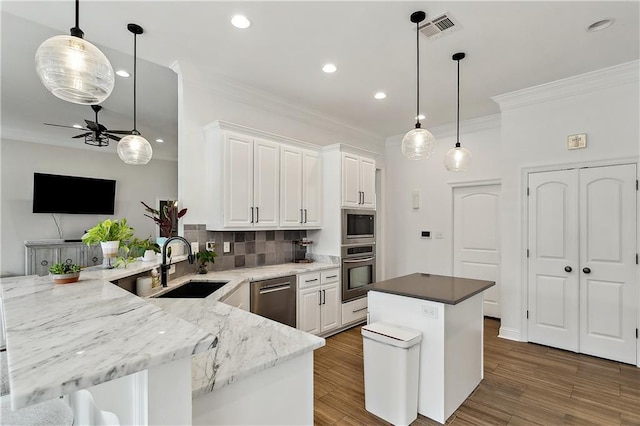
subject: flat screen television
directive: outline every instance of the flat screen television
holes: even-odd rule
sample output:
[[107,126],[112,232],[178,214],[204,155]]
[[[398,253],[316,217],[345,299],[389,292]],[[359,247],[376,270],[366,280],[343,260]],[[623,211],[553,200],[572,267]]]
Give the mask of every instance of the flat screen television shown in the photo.
[[115,201],[116,181],[112,180],[38,173],[34,173],[33,208],[33,213],[55,213],[78,214],[105,214],[114,215]]

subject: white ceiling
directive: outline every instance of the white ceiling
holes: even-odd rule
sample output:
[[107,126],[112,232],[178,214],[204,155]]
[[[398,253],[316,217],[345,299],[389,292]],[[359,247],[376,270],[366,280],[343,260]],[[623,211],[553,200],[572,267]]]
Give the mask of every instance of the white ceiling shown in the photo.
[[[81,2],[80,24],[87,40],[106,48],[115,68],[119,66],[111,54],[132,52],[132,37],[125,25],[132,21],[144,27],[146,33],[138,38],[138,57],[166,67],[176,61],[197,65],[200,75],[219,77],[269,93],[281,100],[306,108],[382,137],[403,133],[413,127],[415,112],[415,31],[408,15],[417,10],[425,10],[428,18],[446,11],[455,17],[463,29],[434,41],[421,37],[421,112],[427,114],[426,128],[455,121],[456,65],[450,56],[460,50],[468,55],[461,63],[461,120],[499,113],[492,96],[639,59],[640,54],[640,10],[638,1],[499,2],[461,1],[435,2],[329,2],[188,2],[184,1],[100,2],[85,0]],[[2,1],[2,11],[48,27],[26,31],[6,26],[3,12],[2,75],[3,127],[17,122],[22,126],[47,120],[61,122],[89,109],[56,101],[54,107],[43,99],[52,98],[43,88],[28,88],[28,97],[13,89],[23,79],[38,87],[32,60],[34,49],[49,35],[68,32],[73,23],[73,0],[61,2]],[[150,126],[139,130],[149,139],[155,138],[163,116],[153,117],[151,108],[162,103],[152,97],[170,92],[175,97],[175,88],[159,81],[163,72],[139,71],[139,120]],[[104,123],[113,128],[110,113],[130,116],[130,100],[109,104],[105,101]],[[7,57],[18,54],[15,48],[7,48],[7,33],[13,42],[19,39],[31,60],[7,67]],[[231,15],[242,12],[253,22],[248,30],[239,30],[228,24]],[[587,25],[605,18],[615,18],[615,24],[602,32],[586,32]],[[328,61],[339,66],[336,74],[324,74],[320,68]],[[389,95],[384,101],[373,100],[374,93],[381,90]],[[74,113],[66,119],[66,109]]]

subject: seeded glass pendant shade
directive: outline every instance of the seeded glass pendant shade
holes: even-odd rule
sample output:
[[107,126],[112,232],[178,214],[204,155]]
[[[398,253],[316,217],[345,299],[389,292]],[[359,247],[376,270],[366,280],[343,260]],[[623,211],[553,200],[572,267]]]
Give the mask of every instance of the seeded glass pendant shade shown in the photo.
[[107,57],[94,45],[83,39],[84,34],[79,27],[79,0],[76,0],[76,25],[70,31],[71,35],[61,35],[52,37],[44,41],[37,50],[35,57],[36,71],[43,84],[52,94],[61,99],[73,103],[87,105],[97,104],[108,98],[113,89],[115,81],[114,71]]
[[435,146],[435,138],[429,131],[421,128],[419,105],[419,35],[420,37],[419,25],[426,17],[425,11],[417,11],[412,14],[410,18],[411,22],[416,24],[416,78],[417,82],[416,93],[416,121],[415,128],[408,132],[403,138],[401,145],[401,150],[406,159],[415,160],[426,159],[430,157],[434,150]]
[[130,32],[134,34],[134,64],[133,81],[134,89],[133,94],[134,128],[131,135],[124,136],[118,143],[117,148],[118,154],[121,160],[127,164],[134,165],[142,165],[146,164],[151,160],[153,152],[151,145],[136,129],[136,91],[137,57],[137,35],[142,34],[144,30],[138,25],[129,23],[127,27]]
[[457,124],[456,143],[455,147],[449,150],[445,156],[444,161],[445,168],[449,171],[466,171],[469,167],[471,160],[471,155],[470,151],[462,147],[459,141],[460,107],[460,61],[466,57],[465,53],[457,53],[452,56],[453,60],[457,61],[458,72],[457,83],[457,92],[458,96],[457,105]]

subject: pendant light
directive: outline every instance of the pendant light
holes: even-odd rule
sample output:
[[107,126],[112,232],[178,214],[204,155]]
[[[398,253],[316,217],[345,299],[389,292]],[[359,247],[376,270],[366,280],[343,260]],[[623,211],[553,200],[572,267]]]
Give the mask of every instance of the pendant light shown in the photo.
[[136,165],[143,165],[148,163],[152,156],[153,151],[149,142],[137,131],[136,124],[136,89],[137,67],[137,35],[142,34],[144,29],[136,24],[128,24],[127,29],[134,34],[134,57],[133,80],[133,116],[134,128],[130,135],[125,136],[118,142],[117,149],[118,154],[121,160],[127,164]]
[[115,80],[113,68],[105,55],[94,45],[83,39],[84,33],[79,27],[79,0],[75,1],[75,26],[70,29],[70,35],[61,35],[52,37],[44,41],[39,47],[36,52],[35,58],[37,74],[46,88],[54,95],[63,100],[78,104],[87,104],[91,105],[100,103],[109,97],[113,89]]
[[466,171],[470,164],[471,158],[471,154],[469,150],[462,148],[459,139],[460,113],[460,61],[466,57],[465,53],[460,52],[452,55],[452,60],[457,61],[457,123],[456,142],[455,147],[449,150],[445,156],[444,161],[445,166],[448,171]]
[[425,11],[417,11],[410,15],[411,22],[416,24],[416,78],[417,82],[416,95],[416,120],[415,128],[407,133],[403,138],[401,146],[402,152],[407,159],[415,160],[426,159],[430,157],[435,147],[435,138],[427,129],[421,129],[419,105],[419,38],[420,36],[419,25],[426,17]]

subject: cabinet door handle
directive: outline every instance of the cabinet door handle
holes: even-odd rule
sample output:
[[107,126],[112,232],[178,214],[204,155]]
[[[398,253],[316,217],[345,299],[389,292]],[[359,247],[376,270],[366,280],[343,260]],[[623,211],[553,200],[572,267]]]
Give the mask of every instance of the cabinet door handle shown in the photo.
[[355,313],[363,311],[367,309],[366,305],[365,307],[357,310],[353,310],[352,313]]
[[584,269],[583,267],[583,271],[586,275],[587,274],[591,273],[591,269],[589,267],[585,267]]
[[565,272],[569,273],[573,271],[572,270],[571,266],[565,266],[564,268]]
[[303,216],[303,209],[300,209],[300,223],[304,223],[303,220],[304,219]]
[[253,207],[249,208],[251,209],[251,219],[250,223],[254,223],[254,209]]
[[255,207],[256,211],[256,223],[260,222],[259,221],[259,207]]
[[316,278],[315,279],[305,280],[306,283],[317,281],[319,280]]
[[330,276],[325,277],[328,279],[337,278],[337,275],[334,275]]
[[307,209],[304,209],[304,223],[307,223],[308,216],[308,212]]
[[323,294],[323,304],[326,304],[326,290],[322,290]]
[[319,306],[322,305],[322,294],[321,290],[318,290],[319,296],[319,304],[318,304]]

